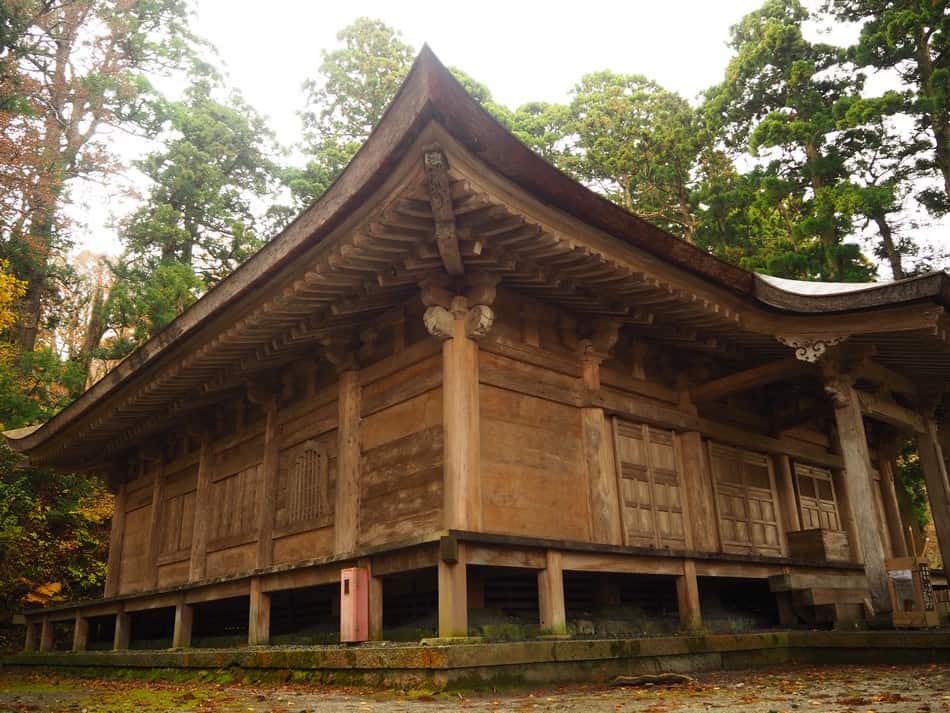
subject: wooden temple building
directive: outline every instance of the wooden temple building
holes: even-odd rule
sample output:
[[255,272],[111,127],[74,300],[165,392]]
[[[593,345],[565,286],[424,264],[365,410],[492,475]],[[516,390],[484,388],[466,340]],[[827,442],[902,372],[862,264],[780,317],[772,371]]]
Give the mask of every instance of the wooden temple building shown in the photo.
[[541,633],[565,634],[580,581],[594,597],[617,602],[619,577],[668,585],[670,607],[684,630],[703,625],[704,596],[721,582],[738,582],[770,596],[782,625],[833,623],[880,616],[891,609],[885,560],[908,554],[906,513],[893,480],[899,443],[916,442],[944,560],[950,563],[950,487],[947,470],[950,363],[950,275],[939,273],[879,285],[815,285],[765,278],[725,263],[621,209],[561,173],[521,144],[476,103],[426,48],[368,141],[328,192],[253,257],[47,424],[6,434],[12,447],[40,466],[106,475],[117,493],[104,598],[28,612],[27,650],[51,650],[61,621],[73,626],[70,647],[86,649],[94,627],[109,629],[108,648],[127,649],[148,626],[171,647],[187,647],[215,620],[237,612],[239,638],[260,646],[294,625],[295,612],[338,612],[341,570],[365,571],[367,636],[379,640],[407,609],[431,612],[438,637],[468,637],[472,613],[522,586]]

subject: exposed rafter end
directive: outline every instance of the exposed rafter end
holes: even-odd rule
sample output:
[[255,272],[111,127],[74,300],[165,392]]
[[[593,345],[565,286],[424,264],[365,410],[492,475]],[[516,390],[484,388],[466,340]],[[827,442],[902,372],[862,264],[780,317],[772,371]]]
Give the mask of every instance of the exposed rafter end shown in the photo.
[[435,224],[435,239],[445,270],[451,275],[464,275],[464,265],[461,254],[454,212],[446,158],[441,149],[437,147],[430,147],[424,151],[424,161],[426,177],[426,185]]

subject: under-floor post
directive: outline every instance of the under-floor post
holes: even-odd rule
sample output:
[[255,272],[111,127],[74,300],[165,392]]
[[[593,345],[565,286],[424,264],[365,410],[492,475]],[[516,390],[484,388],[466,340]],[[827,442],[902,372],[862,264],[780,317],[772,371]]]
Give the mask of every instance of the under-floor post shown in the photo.
[[119,651],[128,650],[130,644],[131,634],[131,615],[122,611],[116,614],[115,630],[113,646],[114,650]]
[[191,645],[194,613],[193,606],[185,603],[183,599],[176,604],[172,645],[173,648],[189,648]]
[[26,626],[26,634],[24,646],[24,652],[35,652],[39,647],[41,624],[37,622],[28,622]]
[[250,596],[248,642],[249,646],[264,646],[269,644],[270,636],[270,625],[271,599],[269,593],[262,591],[262,580],[258,577],[253,577],[250,583]]
[[692,560],[685,560],[683,566],[683,575],[677,577],[677,595],[680,623],[681,629],[685,631],[695,630],[702,626],[701,608],[695,564]]
[[54,646],[54,623],[47,618],[44,618],[41,625],[39,648],[40,652],[47,652],[53,650]]
[[73,642],[72,649],[77,652],[86,651],[88,646],[89,625],[89,621],[78,612],[75,615]]
[[457,557],[455,562],[438,561],[438,594],[439,636],[443,638],[468,637],[467,579],[464,546],[460,542]]
[[561,552],[549,550],[546,554],[546,568],[538,572],[538,584],[540,619],[540,624],[542,632],[550,634],[562,635],[567,633],[563,575]]

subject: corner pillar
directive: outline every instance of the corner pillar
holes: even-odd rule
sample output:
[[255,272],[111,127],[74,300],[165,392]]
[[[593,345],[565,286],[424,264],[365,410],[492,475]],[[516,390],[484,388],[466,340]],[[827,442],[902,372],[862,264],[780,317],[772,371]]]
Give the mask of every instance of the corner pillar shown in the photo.
[[825,377],[825,390],[832,398],[841,453],[845,468],[842,480],[844,484],[856,538],[862,555],[873,608],[876,613],[891,611],[885,562],[885,553],[872,489],[873,485],[872,469],[861,406],[850,377],[828,370]]
[[445,529],[480,530],[482,526],[482,511],[480,449],[479,364],[477,340],[487,335],[494,321],[494,313],[490,306],[494,301],[497,278],[476,272],[468,277],[470,287],[464,295],[455,295],[439,283],[427,282],[422,287],[422,299],[427,308],[423,320],[429,333],[443,341],[443,428],[444,444],[443,521]]
[[950,480],[936,425],[932,417],[924,416],[924,432],[917,434],[916,441],[921,467],[923,473],[942,560],[945,568],[950,567]]

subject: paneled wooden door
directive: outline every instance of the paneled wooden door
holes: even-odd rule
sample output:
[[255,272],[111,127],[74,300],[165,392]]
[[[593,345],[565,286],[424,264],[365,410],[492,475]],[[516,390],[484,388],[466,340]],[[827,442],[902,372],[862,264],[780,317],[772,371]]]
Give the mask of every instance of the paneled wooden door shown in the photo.
[[776,508],[777,497],[771,462],[766,455],[716,443],[709,443],[710,457],[713,473],[723,550],[728,552],[781,556],[782,547]]
[[807,530],[818,528],[837,531],[842,529],[832,475],[829,470],[796,463],[795,468],[802,528]]
[[621,502],[623,532],[626,544],[633,546],[646,546],[670,548],[683,548],[687,547],[680,462],[676,433],[670,431],[614,418],[614,431],[619,495]]

